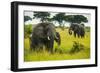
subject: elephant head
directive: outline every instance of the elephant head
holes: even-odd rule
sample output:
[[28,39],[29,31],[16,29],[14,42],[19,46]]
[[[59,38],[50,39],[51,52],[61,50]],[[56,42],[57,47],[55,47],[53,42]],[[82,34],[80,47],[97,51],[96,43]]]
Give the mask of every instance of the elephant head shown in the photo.
[[[58,32],[56,32],[55,27],[52,23],[48,23],[48,24],[46,24],[46,27],[45,27],[44,32],[45,32],[47,39],[47,42],[46,43],[48,42],[50,44],[47,46],[49,48],[53,48],[53,45],[54,45],[54,41],[56,41],[59,46],[61,44],[60,34]],[[48,46],[49,46],[49,47]]]
[[55,27],[52,23],[50,23],[45,27],[45,31],[47,36],[47,40],[49,41],[53,39],[57,42],[58,46],[59,45],[61,44],[61,40],[59,32],[56,32]]
[[68,31],[71,36],[72,34],[72,29],[70,27]]
[[72,32],[76,30],[75,29],[77,26],[77,24],[72,23],[70,26],[68,31],[71,36],[72,34]]

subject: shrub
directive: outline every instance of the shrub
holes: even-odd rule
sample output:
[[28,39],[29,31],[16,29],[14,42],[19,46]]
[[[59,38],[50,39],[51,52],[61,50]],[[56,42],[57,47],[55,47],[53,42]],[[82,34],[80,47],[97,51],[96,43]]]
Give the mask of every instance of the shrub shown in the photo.
[[84,49],[84,45],[79,43],[79,42],[74,41],[73,45],[71,49],[70,53],[73,54],[80,51]]
[[29,25],[25,25],[24,28],[24,37],[27,38],[29,37],[32,32],[32,25],[30,23]]

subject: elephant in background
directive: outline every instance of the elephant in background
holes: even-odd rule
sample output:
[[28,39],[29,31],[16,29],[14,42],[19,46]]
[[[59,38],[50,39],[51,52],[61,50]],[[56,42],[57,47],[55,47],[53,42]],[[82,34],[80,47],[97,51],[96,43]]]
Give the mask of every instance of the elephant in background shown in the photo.
[[60,40],[60,35],[57,31],[56,33],[55,26],[51,23],[40,23],[38,24],[33,28],[31,40],[31,44],[30,45],[31,49],[35,50],[40,49],[44,48],[42,47],[45,46],[48,51],[53,52],[54,40],[59,44],[57,45],[60,45],[61,39]]
[[85,28],[84,24],[79,24],[75,23],[77,24],[74,23],[70,25],[72,26],[69,27],[69,34],[72,35],[72,31],[74,33],[74,37],[78,36],[79,39],[79,37],[83,38],[85,35]]

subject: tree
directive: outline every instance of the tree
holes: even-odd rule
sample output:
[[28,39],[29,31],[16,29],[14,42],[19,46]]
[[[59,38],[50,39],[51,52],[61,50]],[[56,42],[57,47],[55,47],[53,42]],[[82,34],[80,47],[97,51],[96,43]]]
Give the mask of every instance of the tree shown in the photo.
[[34,15],[33,19],[38,18],[36,19],[40,19],[41,22],[45,22],[48,21],[49,17],[50,17],[50,13],[48,12],[34,12],[34,13],[33,17]]
[[82,22],[86,22],[84,23],[88,22],[87,18],[85,16],[81,15],[67,15],[66,17],[66,21],[72,23],[79,23],[80,24]]
[[32,18],[28,16],[24,16],[24,22],[29,21],[27,20],[32,20]]
[[54,16],[53,16],[52,20],[53,18],[53,20],[58,22],[60,27],[63,26],[64,29],[64,26],[66,18],[65,13],[59,13],[57,14]]

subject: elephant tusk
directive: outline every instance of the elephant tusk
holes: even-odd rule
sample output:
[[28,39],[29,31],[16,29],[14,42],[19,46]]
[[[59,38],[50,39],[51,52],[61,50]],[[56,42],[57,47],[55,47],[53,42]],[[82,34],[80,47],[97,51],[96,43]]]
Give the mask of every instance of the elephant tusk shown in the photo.
[[49,36],[48,35],[48,40],[50,40]]

